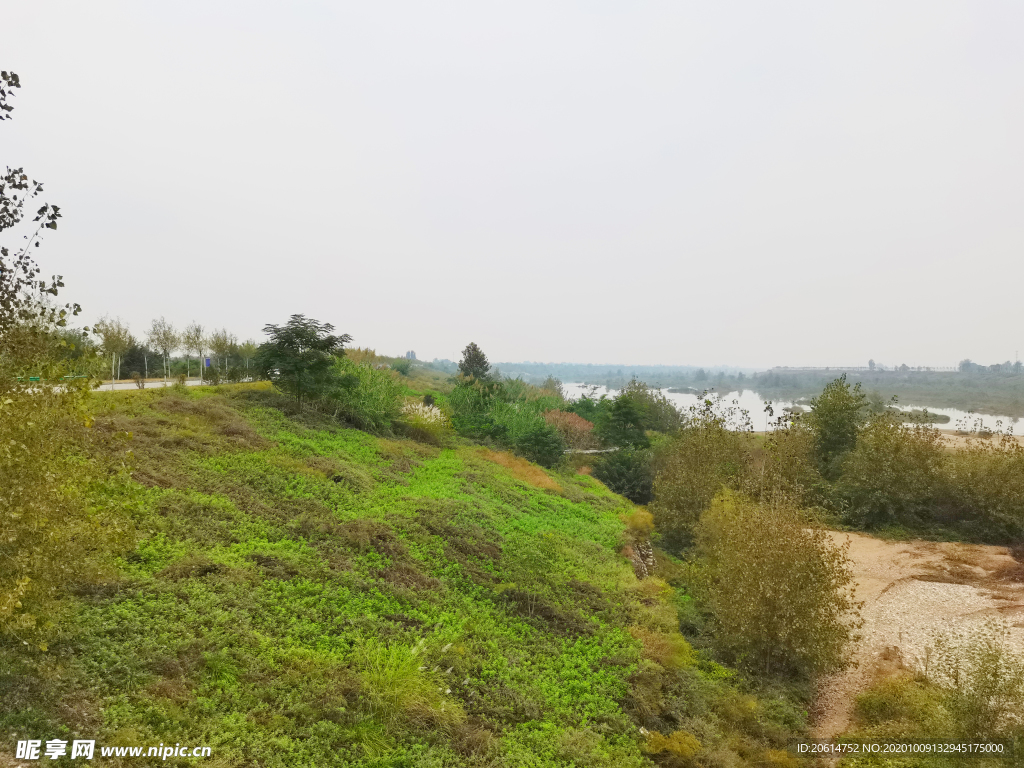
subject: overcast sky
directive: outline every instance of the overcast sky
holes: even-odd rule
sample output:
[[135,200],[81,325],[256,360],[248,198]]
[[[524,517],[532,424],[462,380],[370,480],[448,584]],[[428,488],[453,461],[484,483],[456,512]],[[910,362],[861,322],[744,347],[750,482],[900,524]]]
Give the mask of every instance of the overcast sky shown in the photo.
[[1,67],[22,76],[12,121],[0,124],[0,164],[25,166],[63,210],[64,218],[37,253],[45,272],[60,272],[90,322],[105,313],[122,317],[139,334],[160,314],[180,325],[193,320],[261,340],[261,327],[299,312],[331,323],[381,353],[457,359],[466,342],[476,341],[492,360],[741,365],[954,364],[965,356],[985,363],[1011,359],[1024,344],[1021,304],[1024,234],[1024,3],[1010,2],[544,2],[57,2],[6,3]]

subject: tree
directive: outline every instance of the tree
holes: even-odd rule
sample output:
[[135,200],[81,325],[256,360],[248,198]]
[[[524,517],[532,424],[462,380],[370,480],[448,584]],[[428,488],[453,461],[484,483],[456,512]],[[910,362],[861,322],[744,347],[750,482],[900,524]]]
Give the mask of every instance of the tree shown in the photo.
[[823,475],[829,479],[835,479],[841,471],[840,463],[843,457],[855,447],[858,433],[866,421],[868,412],[866,395],[862,393],[860,384],[848,385],[845,372],[842,376],[826,385],[821,395],[811,400],[811,411],[804,419],[814,434],[817,459]]
[[[46,649],[47,628],[53,622],[48,607],[69,583],[86,581],[104,553],[111,552],[122,528],[107,503],[97,503],[91,490],[112,467],[102,466],[102,456],[83,460],[88,445],[90,416],[86,408],[90,378],[63,379],[76,363],[67,353],[69,342],[78,345],[82,338],[66,328],[67,317],[80,313],[78,304],[55,305],[52,300],[63,286],[62,278],[40,279],[41,269],[29,254],[39,245],[42,229],[56,230],[59,207],[45,204],[38,208],[21,249],[0,248],[0,634],[5,640],[4,653],[31,648]],[[0,179],[0,234],[24,221],[25,206],[42,191],[42,185],[29,179],[22,169],[8,169]],[[0,120],[10,119],[12,90],[21,86],[17,73],[0,72]]]
[[250,361],[254,359],[257,353],[258,348],[256,344],[255,340],[250,339],[238,346],[238,353],[245,362],[246,368],[248,372]]
[[460,371],[464,376],[479,379],[487,379],[490,371],[490,365],[486,356],[476,343],[471,342],[463,351],[463,356],[458,365]]
[[271,339],[260,345],[256,358],[256,367],[263,376],[273,382],[283,391],[295,397],[298,406],[301,410],[303,400],[324,395],[337,383],[338,377],[335,368],[336,359],[344,355],[344,345],[352,340],[349,334],[333,335],[334,326],[307,318],[301,314],[294,314],[284,326],[269,324],[263,330]]
[[189,353],[196,352],[200,365],[200,380],[202,380],[202,352],[205,344],[204,333],[204,327],[194,322],[193,322],[186,327],[181,336],[181,347],[186,353],[186,376],[188,377],[190,373],[189,366]]
[[860,624],[850,562],[845,547],[836,546],[824,530],[810,527],[801,512],[788,504],[759,504],[733,492],[722,492],[702,516],[695,532],[704,579],[697,590],[714,618],[714,640],[721,650],[764,674],[800,674],[811,676],[839,670],[847,664],[846,650]]
[[219,364],[223,362],[226,370],[226,359],[232,348],[237,345],[237,337],[226,330],[222,328],[221,330],[212,332],[208,340],[208,346],[215,358],[220,360]]
[[101,338],[101,346],[104,352],[111,356],[111,389],[114,389],[114,379],[120,379],[120,362],[125,352],[137,344],[128,327],[119,318],[112,319],[105,317],[95,324],[94,330]]
[[645,448],[650,445],[644,427],[644,412],[634,397],[620,395],[614,399],[608,412],[599,422],[595,431],[602,440],[614,446],[633,448]]
[[735,485],[742,475],[748,454],[746,442],[752,428],[748,413],[723,404],[720,398],[707,396],[699,405],[691,407],[682,427],[659,452],[654,488],[655,500],[651,507],[658,529],[670,545],[679,548],[690,544],[693,529],[702,513],[725,485]]
[[162,355],[164,367],[164,379],[166,383],[169,372],[168,364],[170,355],[177,349],[181,342],[178,334],[172,325],[161,316],[158,320],[153,320],[150,329],[147,333],[148,343]]
[[653,498],[653,485],[654,477],[652,451],[645,449],[636,449],[626,448],[602,455],[593,464],[593,475],[607,486],[610,490],[627,498],[636,504],[643,505],[648,504]]
[[869,359],[868,364],[869,370],[874,371],[876,367],[876,363],[873,359]]

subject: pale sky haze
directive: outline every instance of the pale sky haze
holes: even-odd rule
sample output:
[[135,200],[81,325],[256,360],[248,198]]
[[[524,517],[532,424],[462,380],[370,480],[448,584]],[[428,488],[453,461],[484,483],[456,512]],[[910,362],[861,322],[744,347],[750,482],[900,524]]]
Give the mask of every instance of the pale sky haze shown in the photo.
[[37,253],[45,272],[60,272],[91,323],[101,314],[120,315],[140,335],[154,316],[230,329],[244,339],[297,311],[328,322],[382,353],[456,358],[469,340],[478,342],[492,360],[763,366],[867,364],[952,365],[965,356],[986,363],[1011,359],[1024,345],[1021,297],[1024,276],[1024,5],[1013,2],[437,2],[57,2],[6,3],[1,67],[22,76],[12,120],[0,124],[0,165],[25,166],[65,215]]

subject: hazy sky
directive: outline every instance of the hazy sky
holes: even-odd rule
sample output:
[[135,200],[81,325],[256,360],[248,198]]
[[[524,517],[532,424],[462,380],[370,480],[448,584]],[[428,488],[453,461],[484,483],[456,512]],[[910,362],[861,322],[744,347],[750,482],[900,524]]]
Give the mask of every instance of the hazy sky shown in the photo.
[[994,363],[1024,352],[1021,294],[1024,260],[1024,4],[1017,2],[550,2],[50,2],[6,3],[1,67],[22,76],[13,120],[0,125],[0,165],[24,165],[63,209],[62,225],[37,252],[45,272],[60,272],[91,321],[103,314],[119,315],[140,333],[155,316],[231,329],[244,339],[298,312],[329,322],[381,353],[456,358],[468,341],[477,341],[492,360],[745,365],[954,364],[963,357]]

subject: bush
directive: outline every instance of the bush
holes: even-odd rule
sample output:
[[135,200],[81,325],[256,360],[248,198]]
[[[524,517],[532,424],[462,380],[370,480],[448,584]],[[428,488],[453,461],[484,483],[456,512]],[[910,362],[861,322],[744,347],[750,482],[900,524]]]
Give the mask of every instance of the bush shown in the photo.
[[797,509],[780,503],[770,507],[728,491],[721,493],[701,518],[696,533],[703,579],[698,590],[711,613],[716,629],[714,640],[720,649],[745,665],[767,674],[795,674],[811,676],[837,670],[846,665],[845,651],[859,622],[859,606],[853,599],[852,574],[845,548],[835,546],[824,530],[807,528],[807,522]]
[[403,358],[398,358],[391,361],[390,364],[391,369],[404,376],[408,376],[411,369],[411,360]]
[[798,423],[789,426],[782,426],[765,436],[760,462],[751,462],[744,487],[748,489],[750,494],[760,499],[769,500],[780,495],[796,499],[806,505],[816,505],[828,500],[831,494],[818,470],[814,450],[814,436],[806,426]]
[[642,424],[644,429],[670,434],[678,430],[682,422],[682,416],[677,408],[660,390],[649,387],[646,383],[633,378],[620,392],[616,399],[628,399],[636,406],[640,414]]
[[931,650],[927,674],[930,679],[948,691],[947,707],[955,722],[961,738],[980,740],[1001,736],[1019,723],[1019,714],[1024,704],[1024,655],[1012,647],[1009,627],[1003,622],[990,619],[973,631],[953,633],[939,637]]
[[573,413],[560,410],[548,410],[543,415],[544,421],[558,431],[567,447],[571,449],[581,450],[597,448],[598,442],[593,434],[594,424]]
[[745,434],[749,429],[749,421],[734,408],[723,405],[717,398],[708,398],[701,405],[691,408],[683,427],[658,452],[656,477],[654,483],[654,500],[651,507],[658,528],[669,544],[683,546],[689,543],[691,532],[701,514],[725,485],[735,484],[741,477],[747,461]]
[[849,522],[863,526],[878,526],[900,523],[922,523],[934,517],[937,509],[943,505],[945,453],[940,433],[935,429],[925,426],[906,427],[887,413],[872,419],[859,435],[855,447],[844,459],[837,489],[847,505],[846,517]]
[[654,496],[654,474],[652,464],[653,459],[652,451],[645,449],[622,449],[603,455],[594,462],[592,472],[593,476],[600,480],[612,491],[625,497],[636,504],[644,505],[650,503]]
[[403,388],[395,379],[393,374],[387,369],[377,369],[368,365],[358,365],[345,358],[336,359],[334,374],[339,382],[327,397],[327,407],[333,410],[335,416],[345,420],[361,429],[378,433],[389,433],[394,422],[401,416],[403,403]]
[[599,398],[592,397],[593,391],[590,395],[584,395],[566,405],[564,409],[575,414],[592,423],[597,424],[610,408],[613,401],[604,394]]
[[560,461],[564,454],[565,445],[559,432],[553,427],[546,425],[543,421],[539,421],[526,431],[517,433],[512,440],[512,448],[518,454],[545,467],[552,467]]
[[445,682],[438,674],[427,670],[422,641],[412,647],[397,645],[387,647],[371,641],[357,652],[356,661],[360,674],[364,696],[369,705],[371,717],[382,726],[385,733],[390,735],[397,727],[432,728],[444,731],[465,717],[457,701],[444,694]]
[[816,454],[822,474],[833,480],[840,472],[839,463],[843,456],[855,447],[859,430],[866,421],[868,410],[867,397],[861,391],[861,385],[857,383],[851,387],[846,381],[846,373],[826,386],[821,395],[811,400],[811,412],[803,419],[814,435]]
[[[67,368],[45,366],[39,382],[18,382],[12,359],[0,354],[0,432],[4,445],[0,455],[0,640],[14,640],[17,648],[27,650],[31,646],[45,649],[55,614],[55,606],[70,583],[94,580],[128,538],[129,525],[113,505],[96,501],[96,494],[105,492],[103,483],[120,480],[127,458],[117,439],[91,429],[92,416],[86,408],[88,381],[61,382]],[[83,458],[91,447],[98,448],[90,461]]]
[[410,436],[420,440],[438,445],[446,444],[449,440],[454,431],[450,420],[441,409],[432,404],[418,403],[412,403],[404,406],[402,410],[402,422]]
[[615,446],[635,448],[647,448],[649,444],[645,428],[645,415],[641,406],[633,397],[618,396],[614,399],[607,411],[602,417],[597,426],[596,433],[607,444]]
[[987,539],[1008,543],[1019,541],[1024,529],[1024,447],[1010,436],[1002,436],[997,441],[970,440],[966,446],[944,456],[946,501],[947,515],[968,526],[973,535],[980,533]]

